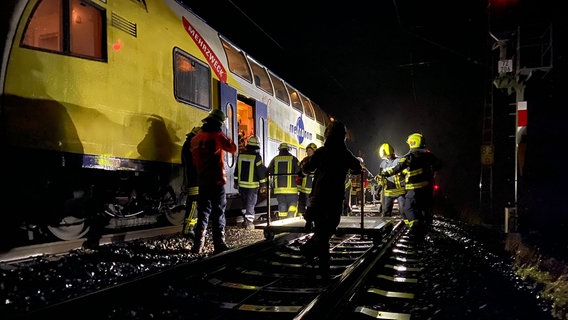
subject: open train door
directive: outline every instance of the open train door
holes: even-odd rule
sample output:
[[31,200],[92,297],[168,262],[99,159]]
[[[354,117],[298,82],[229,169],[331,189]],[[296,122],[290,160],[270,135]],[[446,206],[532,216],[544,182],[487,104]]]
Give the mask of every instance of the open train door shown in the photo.
[[[237,110],[237,90],[234,88],[223,82],[219,82],[219,103],[221,110],[226,114],[227,119],[222,129],[226,136],[232,140],[238,145],[238,124],[237,119],[238,115]],[[231,198],[237,194],[238,194],[238,190],[234,186],[234,168],[236,164],[237,154],[233,155],[225,151],[225,170],[227,182],[225,189],[228,198]],[[227,207],[230,208],[230,200],[228,199],[229,202]]]
[[260,148],[260,153],[266,166],[271,159],[267,159],[267,153],[268,131],[268,122],[267,105],[259,101],[256,101],[254,113],[255,115],[255,134],[259,139],[261,150]]
[[[264,165],[267,166],[271,160],[268,157],[268,118],[267,105],[260,101],[256,101],[254,110],[255,128],[255,135],[259,138],[260,148],[261,146],[260,153],[262,157]],[[265,194],[259,194],[257,201],[257,207],[263,208],[258,211],[263,212],[269,212],[265,208],[268,208],[267,193]],[[271,201],[271,206],[277,202],[275,201]]]

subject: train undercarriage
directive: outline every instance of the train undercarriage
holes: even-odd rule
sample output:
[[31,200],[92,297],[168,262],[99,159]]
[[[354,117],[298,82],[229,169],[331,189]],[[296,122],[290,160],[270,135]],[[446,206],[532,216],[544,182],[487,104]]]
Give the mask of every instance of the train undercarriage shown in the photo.
[[12,247],[25,244],[45,242],[55,240],[74,240],[86,237],[92,232],[103,233],[107,230],[143,227],[153,225],[182,225],[185,214],[185,203],[187,196],[181,189],[181,184],[177,182],[180,170],[179,165],[165,164],[144,164],[144,170],[103,170],[78,166],[75,155],[59,154],[60,163],[65,163],[66,167],[54,165],[54,157],[36,153],[21,158],[30,159],[9,164],[6,168],[15,168],[2,174],[2,181],[9,181],[10,188],[2,194],[6,210],[4,216],[6,223],[2,228],[1,243],[3,247]]

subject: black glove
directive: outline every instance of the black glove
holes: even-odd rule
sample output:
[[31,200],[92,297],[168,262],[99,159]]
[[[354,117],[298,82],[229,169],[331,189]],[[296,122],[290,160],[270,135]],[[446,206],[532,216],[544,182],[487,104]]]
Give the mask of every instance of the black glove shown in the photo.
[[304,227],[304,231],[307,233],[311,233],[314,229],[314,225],[313,221],[306,221],[306,223]]

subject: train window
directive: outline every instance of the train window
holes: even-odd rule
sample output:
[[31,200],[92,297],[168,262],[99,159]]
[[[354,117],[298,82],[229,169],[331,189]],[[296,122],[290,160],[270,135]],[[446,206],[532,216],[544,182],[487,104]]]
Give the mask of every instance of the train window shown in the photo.
[[269,72],[270,77],[272,81],[275,91],[275,96],[281,101],[289,105],[290,104],[290,100],[284,83],[281,79],[274,75],[273,73]]
[[312,102],[312,105],[314,109],[316,116],[316,121],[325,126],[327,126],[329,122],[329,118],[327,115],[316,103]]
[[221,40],[227,57],[229,70],[240,77],[243,78],[252,83],[252,77],[247,61],[243,52],[227,42],[222,39]]
[[207,110],[211,110],[211,71],[208,65],[178,48],[174,48],[173,55],[174,67],[174,95],[178,101],[188,104],[196,106],[201,109]]
[[263,90],[268,93],[273,94],[272,87],[270,83],[268,74],[265,68],[261,66],[255,61],[252,58],[248,57],[249,63],[252,69],[254,76],[255,83],[256,87],[257,87]]
[[21,42],[22,46],[61,53],[66,55],[106,60],[106,45],[103,38],[106,33],[105,13],[103,9],[90,3],[79,0],[43,0],[38,3],[27,25]]
[[302,113],[303,113],[303,109],[299,96],[298,92],[294,89],[288,85],[285,86],[287,87],[289,94],[290,92],[290,96],[292,103],[292,107]]
[[304,111],[305,115],[312,119],[315,119],[314,111],[310,102],[304,95],[300,94],[300,98],[304,107]]

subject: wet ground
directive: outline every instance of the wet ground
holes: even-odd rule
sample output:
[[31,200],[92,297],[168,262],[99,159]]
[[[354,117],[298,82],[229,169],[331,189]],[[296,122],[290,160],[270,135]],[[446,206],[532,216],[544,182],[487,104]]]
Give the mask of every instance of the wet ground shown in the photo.
[[[413,303],[412,319],[552,319],[550,302],[542,298],[538,286],[519,278],[513,271],[513,259],[503,248],[503,235],[478,227],[474,227],[446,219],[435,219],[434,224],[421,246],[423,273],[420,280],[421,293]],[[31,310],[87,292],[125,281],[195,259],[196,255],[190,254],[191,241],[177,235],[151,240],[138,240],[116,245],[106,245],[95,251],[78,250],[67,256],[45,256],[17,265],[0,265],[0,315],[4,320],[15,311],[19,313]],[[227,241],[230,246],[241,246],[264,239],[262,230],[246,230],[235,227],[227,227]],[[206,243],[206,255],[212,252],[211,243]]]

